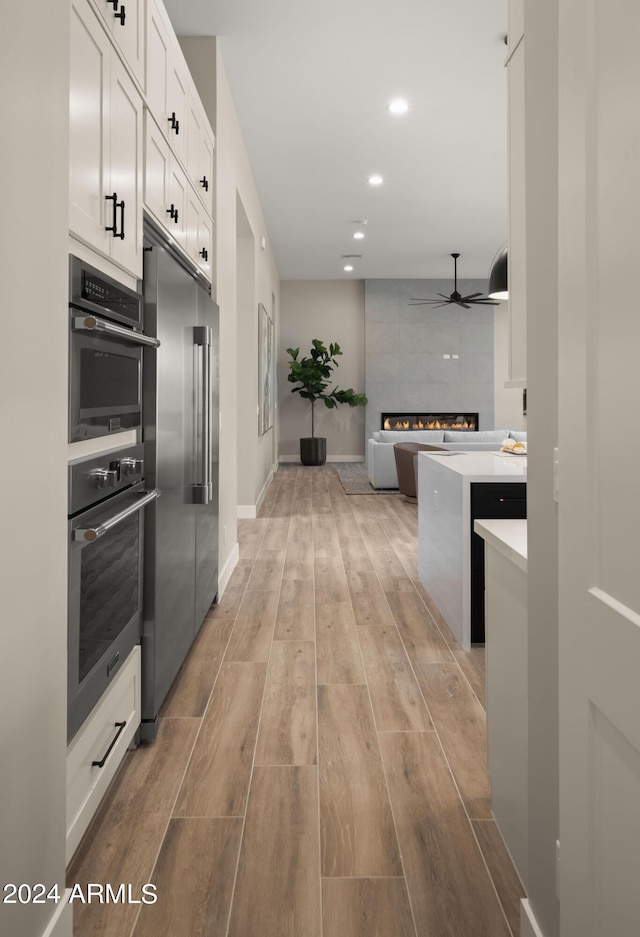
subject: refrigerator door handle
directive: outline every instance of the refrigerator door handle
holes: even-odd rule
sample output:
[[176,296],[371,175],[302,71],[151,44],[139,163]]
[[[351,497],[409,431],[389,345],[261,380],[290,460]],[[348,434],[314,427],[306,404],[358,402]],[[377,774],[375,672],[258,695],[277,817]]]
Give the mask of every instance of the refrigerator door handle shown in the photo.
[[[199,447],[196,442],[196,463],[199,476],[193,488],[194,503],[203,504],[208,504],[210,499],[211,481],[210,455],[211,451],[210,410],[211,360],[210,350],[212,342],[211,329],[205,326],[194,327],[194,344],[201,347],[202,353],[201,361],[202,367],[198,390],[200,397],[197,410],[201,418]],[[196,440],[199,438],[196,432]]]
[[213,360],[213,343],[212,330],[209,328],[210,341],[206,351],[208,361],[207,368],[207,396],[208,420],[207,419],[208,435],[207,469],[208,487],[208,503],[213,502],[213,475],[212,471],[213,455],[213,443],[214,445],[211,406],[212,402]]

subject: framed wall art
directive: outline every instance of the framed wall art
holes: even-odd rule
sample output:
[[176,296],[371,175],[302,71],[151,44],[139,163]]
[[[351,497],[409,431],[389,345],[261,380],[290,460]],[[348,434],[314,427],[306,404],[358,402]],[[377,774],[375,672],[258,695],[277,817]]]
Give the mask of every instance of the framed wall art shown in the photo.
[[274,377],[273,373],[274,349],[274,325],[264,306],[259,303],[258,308],[258,377],[259,381],[258,396],[259,401],[258,420],[258,435],[263,435],[273,426],[274,412]]

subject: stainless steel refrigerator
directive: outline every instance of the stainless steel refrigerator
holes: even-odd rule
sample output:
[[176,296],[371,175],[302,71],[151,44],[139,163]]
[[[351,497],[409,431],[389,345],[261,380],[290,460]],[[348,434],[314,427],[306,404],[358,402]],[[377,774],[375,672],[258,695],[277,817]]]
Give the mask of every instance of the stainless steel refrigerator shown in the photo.
[[216,595],[218,587],[218,412],[219,311],[198,271],[189,267],[157,228],[145,224],[143,291],[145,329],[158,338],[161,346],[143,358],[143,410],[146,487],[160,489],[160,496],[146,514],[145,526],[144,612],[142,642],[142,740],[156,736],[158,712],[184,659]]

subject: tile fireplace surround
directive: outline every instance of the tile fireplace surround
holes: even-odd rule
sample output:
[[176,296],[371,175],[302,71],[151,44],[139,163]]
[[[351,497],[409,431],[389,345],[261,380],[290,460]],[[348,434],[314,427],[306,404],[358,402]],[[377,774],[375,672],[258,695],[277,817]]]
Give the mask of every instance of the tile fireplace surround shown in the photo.
[[[470,311],[451,305],[441,308],[426,306],[409,306],[409,298],[451,293],[450,280],[416,280],[368,279],[365,283],[365,390],[369,401],[366,411],[366,439],[381,428],[381,413],[390,411],[401,415],[478,412],[478,430],[492,429],[494,425],[494,340],[493,307],[474,306]],[[460,286],[466,292],[486,292],[486,280],[464,280]]]

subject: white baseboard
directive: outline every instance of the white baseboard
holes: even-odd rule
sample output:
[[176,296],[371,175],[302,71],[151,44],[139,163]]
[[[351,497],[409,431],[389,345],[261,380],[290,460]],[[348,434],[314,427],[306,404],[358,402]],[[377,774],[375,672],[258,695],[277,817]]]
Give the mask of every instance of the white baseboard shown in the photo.
[[544,937],[543,931],[539,927],[528,899],[521,899],[521,911],[520,915],[521,937]]
[[228,558],[219,574],[218,591],[218,602],[219,602],[227,586],[233,572],[239,560],[239,544],[236,542]]
[[72,937],[73,930],[72,909],[72,905],[68,902],[71,895],[71,889],[66,889],[45,931],[43,932],[42,937]]
[[[326,463],[342,462],[364,462],[365,458],[364,454],[359,454],[357,455],[333,455],[327,456]],[[297,463],[301,464],[299,456],[295,455],[280,455],[279,460],[282,463]]]
[[237,505],[237,519],[255,519],[266,495],[269,486],[273,478],[274,470],[272,468],[259,494],[255,505]]
[[257,505],[237,505],[237,519],[255,519],[257,516]]

